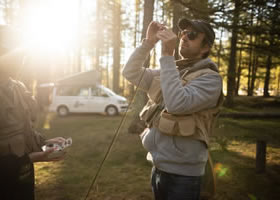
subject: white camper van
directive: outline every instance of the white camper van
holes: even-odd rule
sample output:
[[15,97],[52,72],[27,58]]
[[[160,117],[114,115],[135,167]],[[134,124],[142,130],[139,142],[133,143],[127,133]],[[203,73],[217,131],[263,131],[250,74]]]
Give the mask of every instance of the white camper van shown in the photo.
[[118,95],[109,89],[101,85],[90,86],[72,85],[63,85],[61,86],[55,86],[53,90],[52,98],[52,102],[50,106],[50,111],[57,112],[61,116],[65,116],[69,113],[107,113],[107,115],[117,115],[118,113],[125,112],[128,107],[127,99]]
[[[116,115],[120,113],[125,112],[128,107],[128,104],[126,98],[118,95],[109,89],[99,84],[93,84],[93,76],[90,76],[89,72],[83,73],[61,80],[57,82],[53,89],[52,98],[52,102],[49,108],[50,111],[57,112],[61,116],[65,116],[70,113],[105,113],[111,116]],[[89,77],[91,81],[87,81],[87,77]]]

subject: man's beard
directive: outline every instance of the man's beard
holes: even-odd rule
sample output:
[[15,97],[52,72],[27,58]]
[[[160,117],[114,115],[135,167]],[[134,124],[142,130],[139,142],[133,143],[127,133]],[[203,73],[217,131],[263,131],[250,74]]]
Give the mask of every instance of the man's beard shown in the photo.
[[189,49],[184,48],[180,48],[179,53],[179,55],[183,58],[187,59],[196,58],[199,54],[199,53],[197,50],[196,52],[188,50]]

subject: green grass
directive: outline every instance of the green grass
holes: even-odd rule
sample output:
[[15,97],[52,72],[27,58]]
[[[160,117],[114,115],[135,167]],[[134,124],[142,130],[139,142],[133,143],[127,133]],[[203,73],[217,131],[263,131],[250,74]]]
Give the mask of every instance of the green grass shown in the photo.
[[[280,199],[280,195],[279,191],[280,187],[280,125],[280,120],[244,120],[224,119],[220,119],[218,128],[216,129],[217,137],[212,139],[211,152],[216,165],[217,179],[217,195],[216,199],[235,199],[242,200],[248,199],[269,200]],[[257,140],[263,140],[267,141],[267,166],[266,173],[262,174],[255,174],[255,165],[256,143]],[[221,146],[227,146],[222,148]]]
[[[272,200],[280,199],[280,132],[280,120],[249,120],[219,119],[216,131],[216,136],[212,138],[211,153],[214,161],[215,169],[217,176],[217,194],[215,199],[228,200],[251,200],[255,199],[260,200]],[[64,160],[56,163],[42,163],[36,164],[36,198],[42,200],[80,200],[84,199],[93,177],[96,173],[117,128],[121,120],[122,116],[114,117],[109,117],[101,115],[72,115],[64,118],[60,118],[53,114],[49,114],[39,122],[39,126],[42,132],[49,138],[60,136],[73,138],[73,144],[68,150],[68,152]],[[98,178],[97,183],[91,190],[89,199],[103,200],[152,200],[152,194],[150,186],[150,175],[151,165],[145,160],[146,152],[143,148],[138,135],[127,133],[127,127],[132,117],[129,116],[120,132],[120,134]],[[255,174],[255,144],[257,139],[263,139],[267,141],[267,172],[264,174]]]
[[[40,130],[49,138],[59,136],[68,137],[72,137],[73,143],[64,160],[56,163],[40,163],[35,165],[36,169],[36,197],[39,199],[46,199],[71,200],[84,199],[93,177],[94,177],[101,162],[104,157],[110,143],[121,120],[122,116],[114,117],[110,117],[99,115],[72,115],[64,118],[60,118],[52,114],[45,119],[41,119],[40,126],[49,128]],[[127,199],[151,199],[151,191],[149,186],[150,164],[145,161],[146,152],[143,149],[138,135],[128,134],[126,128],[120,129],[120,134],[99,176],[97,183],[91,191],[89,199]],[[126,127],[130,120],[128,119],[124,125]]]
[[280,98],[278,97],[266,97],[266,98],[258,96],[254,96],[250,97],[246,96],[239,96],[234,98],[235,106],[232,108],[225,108],[227,107],[222,108],[222,111],[225,112],[273,112],[280,112]]

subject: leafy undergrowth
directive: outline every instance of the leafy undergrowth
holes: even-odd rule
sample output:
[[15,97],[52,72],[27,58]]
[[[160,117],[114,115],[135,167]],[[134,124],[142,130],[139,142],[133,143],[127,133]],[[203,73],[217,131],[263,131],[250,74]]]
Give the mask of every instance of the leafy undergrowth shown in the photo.
[[[217,127],[215,131],[218,134],[212,138],[211,152],[214,162],[215,169],[217,177],[217,193],[215,199],[220,200],[269,200],[280,199],[280,132],[280,120],[247,120],[219,119]],[[42,163],[36,164],[36,198],[42,200],[84,200],[86,195],[94,177],[121,120],[122,116],[114,117],[109,117],[101,115],[71,115],[67,117],[60,118],[53,114],[48,114],[41,122],[41,132],[45,133],[48,138],[59,136],[72,137],[73,141],[73,145],[68,149],[68,152],[64,160],[56,163]],[[132,117],[129,116],[125,122],[124,126],[120,129],[120,133],[112,150],[100,173],[96,183],[91,190],[87,199],[102,200],[153,200],[150,185],[150,175],[151,165],[145,159],[146,153],[142,146],[138,135],[126,133],[128,125]],[[267,140],[267,166],[266,173],[262,174],[255,174],[255,167],[256,140]]]

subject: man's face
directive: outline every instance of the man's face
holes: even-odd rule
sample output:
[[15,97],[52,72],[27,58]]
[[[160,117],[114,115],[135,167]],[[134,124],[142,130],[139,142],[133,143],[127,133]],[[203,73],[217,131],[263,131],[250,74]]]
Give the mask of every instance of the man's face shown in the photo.
[[202,45],[202,42],[206,34],[195,31],[192,27],[188,27],[182,31],[180,39],[179,50],[179,54],[184,58],[190,58],[188,59],[197,58],[201,58],[204,53],[210,50],[208,45]]

